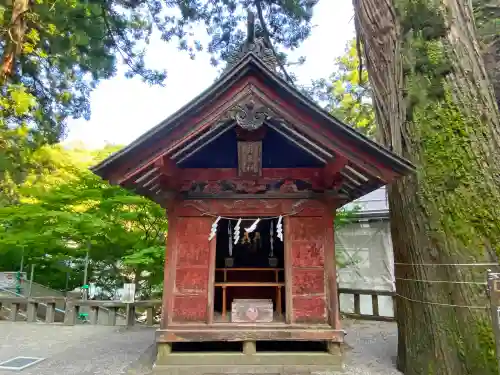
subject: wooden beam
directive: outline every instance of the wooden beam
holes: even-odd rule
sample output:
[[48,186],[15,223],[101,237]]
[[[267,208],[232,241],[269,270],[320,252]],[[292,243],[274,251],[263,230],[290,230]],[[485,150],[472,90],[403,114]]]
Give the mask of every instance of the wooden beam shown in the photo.
[[369,179],[369,178],[355,170],[351,167],[348,165],[345,166],[346,170],[347,170],[353,174],[357,177],[363,180],[363,182],[367,182]]
[[[262,177],[263,181],[267,179],[288,179],[311,180],[321,180],[322,178],[323,168],[311,167],[313,168],[262,168]],[[181,171],[180,179],[186,181],[201,181],[230,180],[238,178],[238,168],[220,168],[214,169],[190,168],[188,169],[180,169]]]
[[323,153],[324,156],[328,157],[332,157],[333,155],[317,143],[312,141],[311,139],[301,134],[292,128],[288,123],[283,120],[281,121],[277,121],[276,123],[278,124],[296,137],[309,145],[313,148],[322,153]]
[[165,191],[179,191],[182,184],[182,179],[180,178],[182,173],[181,169],[177,167],[176,163],[175,163],[170,157],[166,156],[154,162],[154,166],[158,168],[161,174],[159,181],[159,186]]
[[323,176],[325,189],[331,189],[335,187],[340,187],[342,179],[341,176],[341,172],[346,166],[348,161],[346,157],[341,156],[337,156],[332,160],[329,161],[323,169]]
[[231,323],[232,327],[226,327],[221,323],[216,323],[212,325],[197,325],[193,324],[185,325],[171,325],[156,331],[156,342],[161,343],[219,341],[237,342],[250,340],[263,341],[275,340],[280,341],[325,341],[344,342],[345,331],[337,330],[321,325],[317,326],[313,325],[302,327],[297,325],[293,326],[288,325],[276,325],[260,323],[258,328],[244,325]]
[[145,188],[149,186],[154,183],[157,183],[157,181],[161,176],[161,174],[159,174],[157,175],[142,185],[143,188]]
[[154,162],[155,167],[161,172],[161,174],[167,177],[173,177],[179,174],[180,171],[176,164],[172,159],[167,156],[165,156]]
[[157,168],[153,168],[150,170],[142,175],[134,181],[136,184],[140,184],[141,182],[146,180],[151,177],[159,171],[159,169]]

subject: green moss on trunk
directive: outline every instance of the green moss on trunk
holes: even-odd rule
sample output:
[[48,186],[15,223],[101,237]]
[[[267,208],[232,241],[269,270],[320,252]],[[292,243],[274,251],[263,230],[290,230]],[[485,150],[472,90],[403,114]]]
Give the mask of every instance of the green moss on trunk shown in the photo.
[[[485,285],[487,267],[436,266],[443,264],[497,262],[500,247],[500,123],[495,103],[479,51],[468,2],[464,0],[394,0],[394,5],[378,0],[367,0],[356,6],[357,20],[362,25],[358,29],[365,46],[367,64],[376,105],[378,123],[383,143],[416,163],[417,175],[399,181],[389,188],[392,232],[396,264],[397,291],[402,297],[397,300],[397,317],[399,328],[398,367],[407,375],[487,375],[498,374]],[[444,280],[450,283],[413,282],[407,279],[426,280]],[[388,95],[388,88],[399,87]],[[400,116],[394,116],[395,109],[399,109]],[[473,308],[455,307],[449,305],[468,306]]]

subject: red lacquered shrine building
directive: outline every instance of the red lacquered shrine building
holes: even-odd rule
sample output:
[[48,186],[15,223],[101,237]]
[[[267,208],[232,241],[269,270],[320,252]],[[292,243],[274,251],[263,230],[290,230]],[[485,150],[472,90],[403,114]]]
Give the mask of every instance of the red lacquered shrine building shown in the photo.
[[129,145],[93,168],[94,172],[110,182],[132,190],[157,202],[166,209],[169,223],[164,280],[162,327],[157,332],[159,353],[167,354],[176,342],[242,342],[248,354],[257,341],[323,341],[332,348],[343,342],[344,334],[339,321],[333,222],[336,209],[412,171],[412,165],[328,114],[277,75],[275,57],[262,38],[250,37],[222,76],[207,90],[173,115]]

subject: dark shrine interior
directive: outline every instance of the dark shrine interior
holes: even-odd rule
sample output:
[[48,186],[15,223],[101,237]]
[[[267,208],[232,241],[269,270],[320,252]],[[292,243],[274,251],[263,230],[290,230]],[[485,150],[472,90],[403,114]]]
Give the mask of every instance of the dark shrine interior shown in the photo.
[[[241,222],[238,243],[234,245],[234,236],[237,220],[221,219],[217,228],[216,243],[216,265],[214,303],[214,313],[219,316],[222,312],[222,288],[217,286],[217,283],[232,282],[244,283],[279,282],[284,282],[284,243],[276,236],[277,218],[261,218],[254,232],[248,233],[244,229],[251,226],[257,218],[244,218]],[[272,299],[274,311],[277,312],[277,303],[276,288],[267,286],[239,286],[227,288],[226,293],[228,312],[231,308],[231,304],[234,299]],[[285,312],[285,302],[284,287],[282,291],[281,302],[281,312]],[[229,256],[229,241],[231,231],[232,247],[232,257]],[[271,255],[271,225],[273,233],[273,251]],[[231,264],[227,264],[227,258],[232,258]]]
[[[266,126],[265,136],[262,140],[262,168],[295,168],[322,167],[323,163],[311,155],[271,128]],[[238,168],[238,160],[237,137],[235,130],[231,129],[220,136],[212,142],[205,145],[202,149],[195,153],[178,165],[181,168]]]

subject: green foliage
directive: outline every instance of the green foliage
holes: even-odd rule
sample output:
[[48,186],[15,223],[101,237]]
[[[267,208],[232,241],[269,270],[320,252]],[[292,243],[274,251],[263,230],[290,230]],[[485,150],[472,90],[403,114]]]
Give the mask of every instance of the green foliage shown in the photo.
[[90,275],[96,277],[100,286],[112,290],[126,280],[133,280],[145,290],[162,281],[167,224],[163,209],[153,202],[116,186],[111,186],[87,170],[87,166],[118,148],[110,145],[105,151],[90,152],[82,149],[65,149],[61,146],[45,146],[34,153],[33,163],[35,167],[17,192],[19,198],[17,203],[0,208],[0,268],[8,270],[17,269],[22,253],[25,257],[25,264],[37,263],[37,282],[59,289],[64,289],[68,271],[75,276],[72,280],[77,285],[81,284],[81,273],[86,252],[89,248]]
[[[261,33],[265,33],[264,28],[268,31],[270,39],[275,46],[281,46],[288,49],[293,49],[298,47],[302,41],[308,37],[311,31],[312,10],[318,0],[289,0],[285,1],[265,0],[214,0],[208,1],[188,0],[179,5],[180,15],[173,16],[169,19],[169,23],[159,25],[163,38],[168,41],[176,37],[179,41],[179,49],[188,51],[193,58],[196,52],[205,49],[213,55],[212,62],[216,66],[222,61],[227,61],[233,51],[243,43],[246,37],[246,31],[240,27],[246,22],[247,10],[254,11],[258,21],[260,12],[265,25],[259,24],[257,25]],[[201,42],[195,38],[190,38],[187,32],[192,23],[198,22],[206,25],[210,40],[207,46],[203,46]]]
[[[0,5],[0,28],[3,41],[0,45],[0,54],[8,55],[13,45],[22,45],[21,53],[16,57],[8,82],[23,88],[37,104],[32,110],[21,111],[4,109],[3,120],[7,123],[28,122],[36,126],[41,139],[54,144],[64,133],[65,123],[68,118],[90,117],[89,94],[101,80],[109,78],[116,73],[119,59],[126,65],[126,77],[140,76],[149,84],[162,84],[166,77],[166,72],[148,69],[143,58],[153,30],[158,30],[165,42],[176,41],[180,50],[186,51],[194,58],[196,53],[205,49],[213,55],[213,65],[226,60],[231,52],[240,45],[246,36],[241,27],[246,18],[246,10],[250,9],[262,15],[269,38],[276,44],[291,49],[296,48],[311,32],[312,9],[316,1],[306,0],[292,0],[281,2],[270,0],[219,0],[201,1],[197,0],[175,1],[142,0],[136,1],[82,1],[68,0],[58,1],[38,0],[27,4],[27,11],[11,22],[13,8],[25,4],[25,0],[14,0],[9,4]],[[193,35],[191,30],[194,24],[204,24],[211,41],[205,46],[201,43],[199,35]],[[11,31],[22,21],[27,28],[19,36]],[[2,84],[2,97],[12,88]]]
[[[10,124],[17,124],[27,122],[36,126],[40,139],[55,144],[64,133],[65,123],[68,118],[90,117],[89,94],[101,80],[109,78],[115,74],[117,67],[117,55],[121,56],[129,69],[126,74],[130,76],[138,75],[151,84],[162,83],[166,76],[164,72],[150,70],[145,67],[142,49],[143,42],[148,39],[152,29],[152,22],[148,20],[148,15],[137,8],[130,8],[120,2],[92,2],[68,0],[58,1],[39,0],[29,4],[28,11],[20,15],[21,20],[11,22],[12,11],[16,5],[22,4],[24,0],[14,0],[10,5],[1,5],[3,16],[0,20],[3,42],[0,46],[0,52],[5,56],[12,44],[22,43],[21,53],[15,59],[15,63],[6,85],[2,85],[2,94],[10,89],[10,83],[23,88],[36,102],[36,106],[31,110],[23,111],[21,116],[18,111],[4,109],[2,116],[3,121]],[[23,20],[27,26],[24,34],[18,36],[19,40],[6,30]]]
[[376,126],[371,95],[371,91],[368,79],[368,72],[363,68],[360,76],[360,63],[355,38],[347,44],[345,54],[335,59],[334,72],[328,79],[322,79],[314,81],[311,87],[305,90],[307,95],[311,96],[315,100],[324,104],[326,109],[334,116],[370,137],[374,137]]
[[[145,56],[152,32],[156,30],[165,42],[177,42],[179,50],[188,52],[193,59],[198,51],[206,50],[213,56],[212,64],[217,65],[226,60],[235,49],[240,46],[246,36],[241,23],[246,20],[246,10],[251,9],[260,16],[259,30],[269,38],[276,47],[294,49],[310,34],[312,10],[317,0],[290,0],[277,2],[273,0],[187,0],[89,1],[67,0],[56,1],[42,0],[14,0],[0,4],[0,54],[2,58],[0,65],[0,147],[0,174],[0,205],[15,201],[9,186],[19,184],[29,168],[29,154],[44,144],[55,144],[64,136],[67,120],[71,118],[90,118],[90,94],[100,81],[115,76],[120,62],[124,67],[126,77],[140,76],[148,84],[163,84],[166,78],[166,71],[150,69],[146,66]],[[203,46],[199,35],[194,35],[192,29],[195,24],[204,24],[211,40]],[[276,51],[284,64],[286,54]],[[18,129],[24,134],[21,138],[18,133]],[[17,14],[13,11],[27,9]]]

